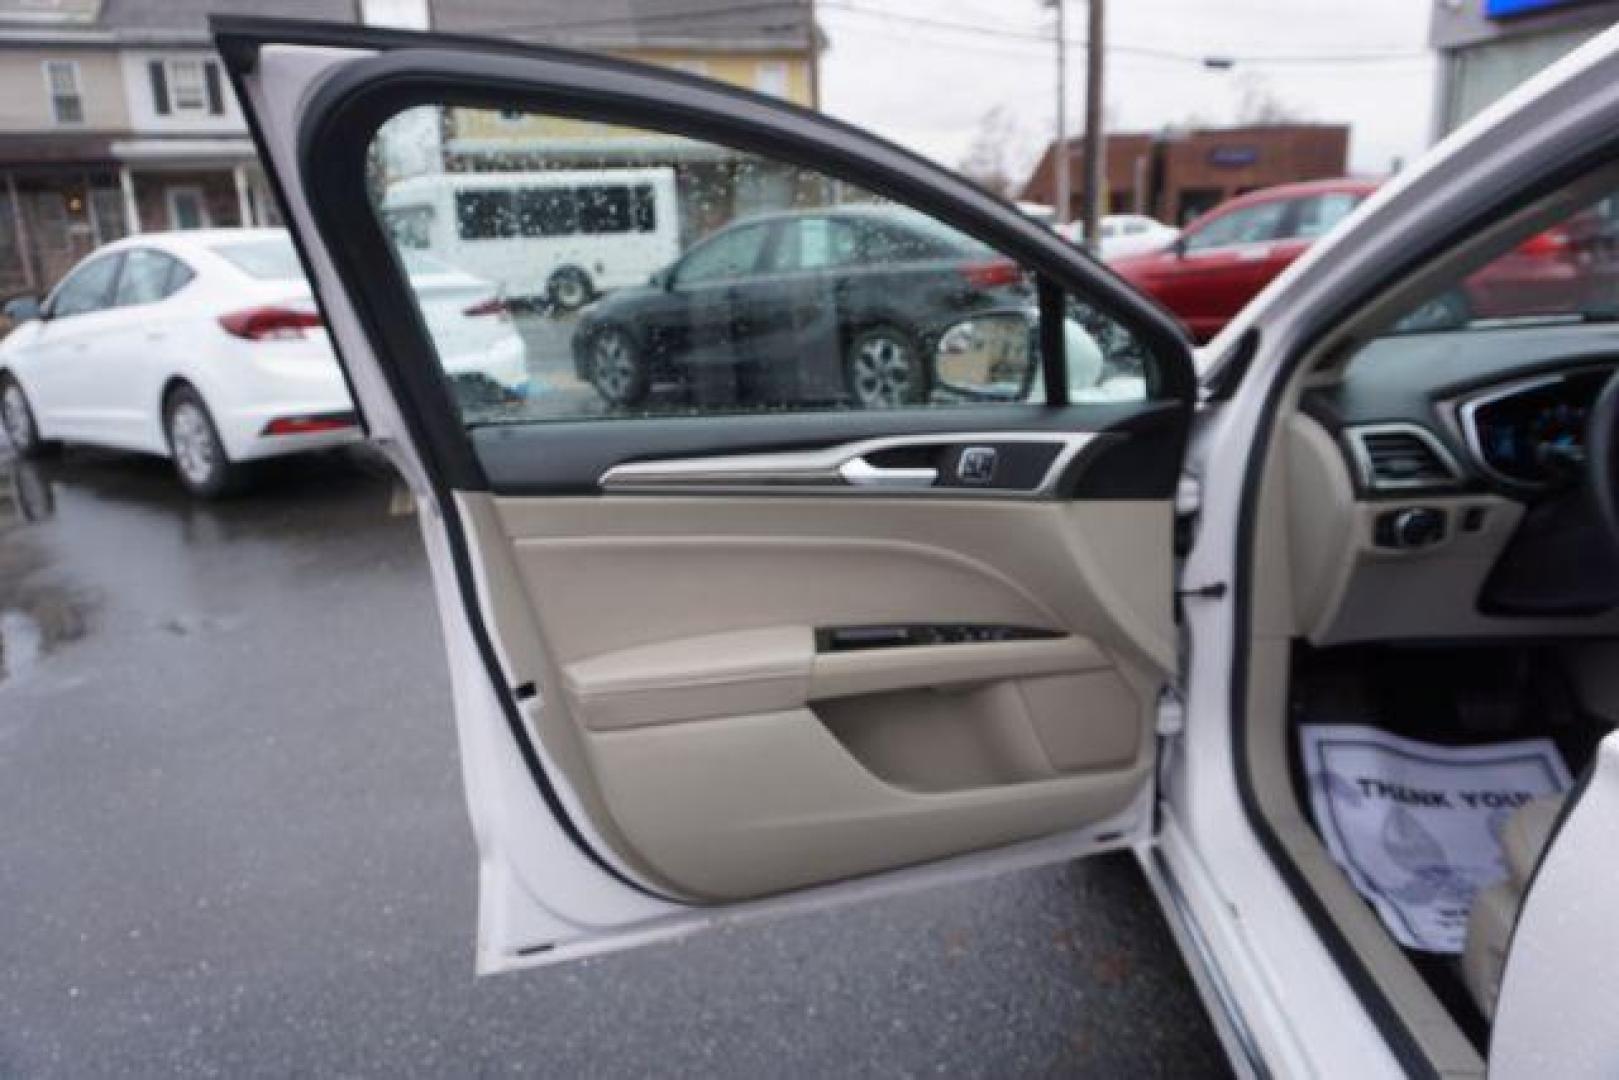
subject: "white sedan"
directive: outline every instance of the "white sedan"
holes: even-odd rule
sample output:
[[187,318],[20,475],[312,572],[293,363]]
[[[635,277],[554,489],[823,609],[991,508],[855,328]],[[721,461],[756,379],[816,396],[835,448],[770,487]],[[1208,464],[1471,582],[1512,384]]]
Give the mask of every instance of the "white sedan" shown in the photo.
[[[1105,215],[1100,222],[1101,244],[1101,256],[1104,261],[1130,255],[1143,254],[1166,249],[1173,244],[1180,234],[1179,229],[1166,225],[1147,215],[1135,214]],[[1083,227],[1081,222],[1073,222],[1064,233],[1065,238],[1076,244],[1083,244]]]
[[[332,447],[359,439],[358,417],[288,235],[281,230],[201,230],[131,237],[99,249],[71,271],[36,311],[25,301],[11,308],[27,319],[0,344],[0,416],[12,445],[25,457],[45,453],[61,440],[170,456],[184,485],[197,496],[216,496],[240,487],[245,463],[273,456]],[[405,266],[429,330],[451,358],[444,370],[458,397],[525,397],[529,380],[524,345],[492,285],[413,252]]]

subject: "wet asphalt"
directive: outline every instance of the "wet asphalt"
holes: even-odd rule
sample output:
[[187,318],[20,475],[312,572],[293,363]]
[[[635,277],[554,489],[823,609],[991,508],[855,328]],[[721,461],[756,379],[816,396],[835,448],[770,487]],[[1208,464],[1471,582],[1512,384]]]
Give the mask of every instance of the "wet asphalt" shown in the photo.
[[186,500],[161,462],[82,449],[41,467],[21,467],[0,449],[0,1076],[486,1076],[1223,1075],[1219,1050],[1179,958],[1134,862],[1120,856],[747,927],[555,969],[477,980],[472,975],[475,853],[460,791],[445,666],[416,522],[399,512],[387,467],[356,450],[276,463],[247,497],[208,506]]

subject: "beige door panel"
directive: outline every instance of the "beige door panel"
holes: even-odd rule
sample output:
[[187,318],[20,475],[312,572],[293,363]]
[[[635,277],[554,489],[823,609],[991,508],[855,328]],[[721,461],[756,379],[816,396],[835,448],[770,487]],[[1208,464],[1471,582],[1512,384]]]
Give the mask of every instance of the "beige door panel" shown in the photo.
[[[1172,652],[1169,506],[1159,503],[765,496],[718,497],[460,498],[482,562],[486,608],[496,624],[509,679],[563,689],[530,715],[542,744],[622,860],[665,889],[698,900],[739,900],[1094,825],[1128,810],[1151,777],[1151,712]],[[877,624],[955,624],[1020,626],[1056,637],[817,653],[816,629]]]
[[[1033,500],[797,497],[785,496],[492,499],[528,581],[559,562],[540,553],[575,539],[580,556],[566,569],[595,571],[611,558],[614,572],[635,573],[637,587],[654,587],[671,607],[648,619],[650,595],[633,604],[605,605],[601,593],[565,598],[546,593],[544,617],[568,622],[567,640],[552,643],[563,663],[633,645],[707,632],[818,621],[783,616],[800,605],[825,608],[830,618],[845,623],[886,621],[854,618],[855,608],[892,611],[888,621],[902,621],[902,610],[927,616],[1055,627],[1092,640],[1144,667],[1170,673],[1176,664],[1170,593],[1172,509],[1167,501],[1046,502]],[[887,541],[881,572],[922,558],[956,579],[946,592],[918,596],[911,588],[895,590],[854,557]],[[728,560],[741,556],[743,543],[729,543],[724,560],[707,555],[718,543],[743,540],[764,558],[740,573]],[[782,575],[782,545],[799,545],[809,564]],[[699,566],[701,576],[671,573],[678,544],[689,546],[679,566]],[[710,573],[745,585],[735,593],[722,593],[708,585]],[[869,602],[868,582],[885,593],[881,603]],[[948,602],[967,608],[953,616],[940,609]],[[753,572],[767,561],[773,573],[762,579]],[[570,602],[567,616],[554,607],[559,600]],[[910,566],[908,585],[922,584]],[[615,581],[608,596],[627,591]],[[567,579],[553,582],[576,594]]]
[[1094,643],[1074,637],[865,650],[817,654],[813,627],[767,628],[701,635],[622,650],[570,664],[563,670],[564,688],[575,715],[591,730],[605,730],[659,723],[798,708],[815,701],[925,687],[942,687],[1112,667]]
[[875,777],[808,709],[597,734],[591,739],[608,802],[629,842],[666,879],[693,897],[712,900],[743,899],[1026,839],[1106,820],[1126,808],[1147,782],[1150,761],[1087,775],[974,788],[941,794],[907,791]]

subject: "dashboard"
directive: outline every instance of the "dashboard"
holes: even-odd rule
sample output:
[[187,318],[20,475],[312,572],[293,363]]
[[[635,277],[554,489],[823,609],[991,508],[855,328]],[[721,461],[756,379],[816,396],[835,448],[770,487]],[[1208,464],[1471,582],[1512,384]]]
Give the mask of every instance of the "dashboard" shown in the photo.
[[1585,494],[1585,430],[1594,401],[1619,367],[1619,325],[1507,326],[1392,337],[1370,342],[1344,366],[1305,390],[1291,435],[1289,505],[1296,625],[1315,644],[1384,639],[1461,638],[1495,634],[1619,634],[1619,557]]
[[[1591,405],[1611,374],[1619,368],[1619,328],[1608,326],[1538,326],[1389,337],[1369,343],[1350,363],[1337,383],[1308,390],[1301,407],[1347,445],[1363,496],[1382,497],[1421,488],[1496,492],[1528,502],[1583,476],[1585,425]],[[1376,433],[1392,428],[1406,429],[1433,449],[1448,475],[1429,477],[1425,483],[1383,483],[1365,467],[1365,458],[1355,452],[1366,429]]]

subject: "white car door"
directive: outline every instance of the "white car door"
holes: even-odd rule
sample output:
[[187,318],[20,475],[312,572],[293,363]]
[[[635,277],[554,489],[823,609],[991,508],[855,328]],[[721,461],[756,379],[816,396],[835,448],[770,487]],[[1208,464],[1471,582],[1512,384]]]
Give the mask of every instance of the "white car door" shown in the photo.
[[187,320],[196,316],[169,298],[194,275],[183,263],[165,252],[139,246],[125,248],[109,309],[97,324],[83,363],[88,378],[82,394],[103,441],[111,445],[150,452],[163,451],[161,419],[158,414],[164,372],[172,371],[176,352],[195,347],[184,332]]
[[[596,56],[424,36],[220,20],[216,37],[276,183],[372,438],[391,455],[417,497],[447,645],[468,803],[480,853],[479,970],[489,972],[635,945],[735,918],[1129,846],[1151,835],[1157,699],[1177,666],[1172,594],[1172,505],[1194,392],[1188,344],[1169,319],[1048,231],[958,178],[886,143],[788,104],[679,74]],[[537,323],[528,360],[537,389],[525,403],[457,403],[379,211],[388,183],[413,169],[396,133],[466,130],[523,112],[533,141],[502,160],[543,169],[573,140],[598,138],[594,158],[679,169],[694,193],[679,210],[705,230],[754,214],[849,200],[876,222],[891,214],[939,239],[933,265],[901,251],[909,277],[871,273],[825,290],[840,331],[798,361],[884,377],[900,407],[871,410],[791,395],[812,373],[763,369],[741,326],[728,365],[680,368],[682,321],[650,335],[640,313],[668,299],[659,282],[606,297],[574,322]],[[1113,326],[1095,384],[1071,390],[1063,369],[1067,314]],[[608,407],[588,380],[593,364],[627,372],[623,404]],[[1024,400],[1039,364],[1043,401]]]
[[42,325],[33,344],[34,355],[26,377],[43,426],[51,437],[90,442],[104,441],[108,434],[106,410],[97,404],[102,391],[98,385],[100,359],[106,333],[117,325],[118,317],[110,303],[122,254],[95,255],[74,269],[56,288],[45,307]]
[[[1255,797],[1243,724],[1252,703],[1254,641],[1276,629],[1259,627],[1257,592],[1273,569],[1259,563],[1258,492],[1289,386],[1350,357],[1415,305],[1619,187],[1619,32],[1609,31],[1501,100],[1368,198],[1340,227],[1298,259],[1206,346],[1205,391],[1211,403],[1187,466],[1199,477],[1199,538],[1182,567],[1186,581],[1228,584],[1232,602],[1186,604],[1188,735],[1163,783],[1165,826],[1158,848],[1203,876],[1191,898],[1230,988],[1252,1018],[1281,1008],[1288,1023],[1254,1027],[1286,1049],[1266,1056],[1318,1074],[1348,1067],[1358,1075],[1437,1074],[1427,1036],[1379,990],[1379,975],[1309,886],[1269,811]],[[1609,735],[1548,847],[1518,915],[1486,1050],[1490,1076],[1612,1076],[1619,1053],[1611,996],[1619,954],[1611,913],[1619,909],[1619,879],[1611,860],[1612,837],[1619,834],[1619,738]],[[1367,1031],[1398,1059],[1366,1064]],[[1475,1075],[1485,1055],[1466,1051],[1474,1063],[1451,1071]],[[1332,956],[1329,980],[1321,981],[1321,955]],[[1527,346],[1543,327],[1517,330]]]

